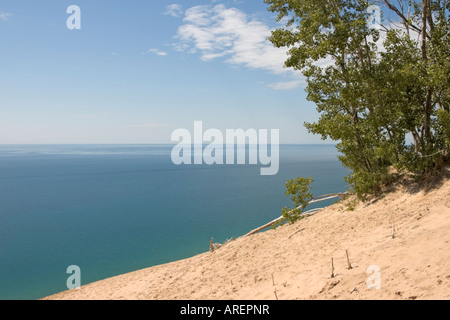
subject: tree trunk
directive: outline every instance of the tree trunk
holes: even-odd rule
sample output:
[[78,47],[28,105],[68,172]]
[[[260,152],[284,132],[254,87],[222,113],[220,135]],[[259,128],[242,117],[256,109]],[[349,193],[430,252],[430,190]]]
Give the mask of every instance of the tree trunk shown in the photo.
[[[424,121],[422,131],[422,144],[424,141],[426,146],[430,142],[431,134],[431,127],[432,99],[433,89],[430,87],[428,87],[424,104]],[[422,0],[423,5],[422,10],[422,32],[421,37],[422,41],[421,45],[422,59],[425,64],[428,60],[427,51],[427,41],[428,11],[430,10],[429,5],[429,0]],[[427,65],[424,66],[427,67]]]
[[422,135],[422,139],[425,144],[426,144],[430,143],[431,139],[431,124],[432,104],[432,97],[433,89],[429,87],[427,91],[424,109],[424,121]]
[[365,162],[366,169],[370,172],[372,171],[372,166],[369,160],[364,154],[365,146],[362,140],[359,130],[358,130],[355,125],[355,136],[357,144],[361,152],[361,156],[362,156]]
[[428,9],[428,0],[422,0],[423,5],[422,8],[422,28],[421,35],[422,41],[421,46],[422,56],[422,60],[426,61],[427,59],[426,41],[427,29],[427,19],[428,13],[427,15]]
[[413,137],[415,148],[415,153],[417,154],[419,151],[419,142],[420,138],[418,134],[415,130],[412,130],[411,133]]

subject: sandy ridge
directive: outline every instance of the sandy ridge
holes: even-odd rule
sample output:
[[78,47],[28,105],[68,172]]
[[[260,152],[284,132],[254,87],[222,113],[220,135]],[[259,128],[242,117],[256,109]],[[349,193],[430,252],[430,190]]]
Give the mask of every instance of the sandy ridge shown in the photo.
[[[192,300],[207,300],[335,299],[450,299],[450,170],[446,169],[444,179],[433,189],[418,189],[410,184],[397,186],[394,190],[368,202],[358,203],[351,212],[352,203],[337,203],[308,218],[293,224],[231,241],[214,252],[206,252],[188,259],[140,270],[86,285],[80,289],[63,292],[43,299],[112,300],[146,299],[159,300],[187,299]],[[369,266],[377,266],[380,271],[380,289],[368,289],[367,279],[372,275],[366,272]],[[331,278],[331,261],[333,257],[335,277]],[[352,268],[348,269],[347,250]],[[393,226],[396,230],[392,238]]]

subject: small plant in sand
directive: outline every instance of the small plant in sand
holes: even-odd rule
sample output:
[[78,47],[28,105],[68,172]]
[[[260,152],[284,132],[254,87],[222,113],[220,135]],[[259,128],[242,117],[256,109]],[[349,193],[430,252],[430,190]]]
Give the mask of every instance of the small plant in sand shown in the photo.
[[282,214],[283,218],[279,221],[278,225],[281,225],[287,222],[291,224],[303,218],[303,214],[306,208],[313,197],[310,191],[311,187],[311,183],[314,181],[311,177],[307,178],[303,177],[298,178],[286,181],[286,196],[291,196],[292,202],[293,200],[294,208],[283,207]]
[[357,197],[353,197],[345,202],[345,204],[347,207],[346,211],[354,211],[359,202],[359,201]]

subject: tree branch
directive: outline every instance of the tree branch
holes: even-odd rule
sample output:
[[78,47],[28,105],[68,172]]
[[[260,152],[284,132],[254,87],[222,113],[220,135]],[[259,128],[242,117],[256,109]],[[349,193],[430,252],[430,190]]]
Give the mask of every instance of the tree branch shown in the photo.
[[406,26],[409,26],[415,30],[420,33],[422,30],[418,27],[410,22],[398,8],[397,8],[387,0],[383,0],[386,5],[387,5],[389,9],[393,11],[402,19]]

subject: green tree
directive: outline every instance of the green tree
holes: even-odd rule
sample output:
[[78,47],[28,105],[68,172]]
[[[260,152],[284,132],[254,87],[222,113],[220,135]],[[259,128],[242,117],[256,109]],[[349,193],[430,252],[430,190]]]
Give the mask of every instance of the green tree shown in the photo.
[[314,180],[310,177],[308,178],[302,177],[286,181],[286,196],[290,196],[294,206],[294,208],[283,207],[282,212],[283,219],[280,220],[278,224],[283,224],[287,222],[292,223],[301,219],[303,214],[305,210],[312,198],[311,188],[311,184]]
[[[379,191],[380,184],[389,178],[389,168],[392,164],[399,169],[404,168],[423,172],[430,168],[438,168],[448,152],[448,144],[443,142],[447,133],[449,76],[448,5],[445,1],[398,1],[397,7],[387,1],[330,0],[324,1],[302,0],[264,0],[270,11],[278,13],[277,20],[286,19],[286,26],[274,31],[269,39],[276,47],[288,47],[288,58],[285,62],[286,66],[302,71],[307,80],[307,98],[316,104],[320,117],[317,122],[304,124],[310,132],[336,141],[342,163],[353,171],[346,179],[359,194]],[[369,8],[376,3],[382,5],[402,23],[402,28],[374,27],[367,23],[371,17]],[[414,145],[407,145],[406,138],[409,133],[413,137]],[[412,34],[417,35],[419,40],[414,40]]]
[[[448,156],[449,145],[445,142],[448,138],[448,131],[449,97],[450,52],[449,41],[449,7],[447,1],[439,1],[424,0],[407,2],[411,6],[407,8],[396,8],[390,1],[384,0],[383,3],[400,18],[403,25],[402,30],[389,30],[385,42],[386,51],[382,56],[382,62],[387,71],[389,66],[394,77],[385,74],[385,84],[395,89],[392,95],[383,99],[385,103],[394,103],[398,105],[400,119],[399,123],[403,129],[410,133],[413,139],[413,145],[403,146],[400,151],[401,155],[398,167],[422,174],[439,170]],[[405,12],[411,12],[408,16]]]

